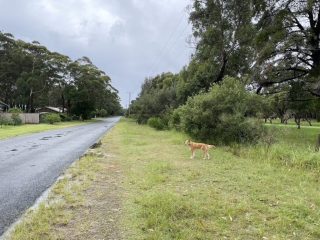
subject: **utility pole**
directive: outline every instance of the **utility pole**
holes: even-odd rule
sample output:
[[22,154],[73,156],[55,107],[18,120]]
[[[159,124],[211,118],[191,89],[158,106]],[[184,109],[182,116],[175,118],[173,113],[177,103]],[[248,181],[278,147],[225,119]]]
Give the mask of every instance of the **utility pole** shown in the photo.
[[129,93],[129,99],[128,112],[128,116],[130,116],[130,106],[131,96],[131,92],[127,92]]

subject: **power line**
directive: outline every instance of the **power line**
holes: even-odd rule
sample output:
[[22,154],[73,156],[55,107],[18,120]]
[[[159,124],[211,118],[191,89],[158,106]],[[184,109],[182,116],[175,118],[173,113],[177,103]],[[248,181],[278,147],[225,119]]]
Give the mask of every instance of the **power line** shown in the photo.
[[[182,35],[189,25],[187,25],[178,37],[174,43],[166,54],[159,63],[156,68],[157,69],[159,65],[160,65],[171,50],[175,45]],[[181,54],[180,52],[179,56]]]
[[[164,46],[161,51],[154,63],[153,62],[152,66],[147,75],[148,76],[151,71],[152,71],[154,66],[160,57],[165,48],[170,40],[177,29],[180,23],[185,15],[185,13],[184,12],[180,19],[175,28],[171,34],[169,38]],[[176,43],[182,35],[186,29],[189,25],[187,25],[179,36],[176,40],[172,47],[169,50],[163,59],[157,66],[158,68],[158,66],[164,59],[171,50]],[[185,49],[185,47],[182,52],[179,53],[179,54],[173,62],[172,61],[168,68],[175,62]],[[136,90],[141,87],[136,87],[134,91],[130,92],[132,93],[136,91]]]
[[174,61],[170,63],[170,64],[166,70],[167,71],[170,67],[179,57],[185,50],[187,48],[184,48],[175,59]]
[[176,30],[177,28],[184,16],[184,14],[183,14],[175,28],[171,34],[169,38],[164,46],[161,51],[156,60],[153,64],[147,75],[149,75],[150,71],[153,69],[154,65],[158,60],[162,53],[169,41]]

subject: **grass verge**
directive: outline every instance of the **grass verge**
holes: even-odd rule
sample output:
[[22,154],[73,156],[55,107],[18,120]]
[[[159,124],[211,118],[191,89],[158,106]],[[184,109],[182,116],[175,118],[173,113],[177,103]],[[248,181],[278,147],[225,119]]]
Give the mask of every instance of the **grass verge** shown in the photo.
[[122,118],[101,140],[101,146],[89,152],[73,164],[62,180],[55,184],[49,198],[35,210],[29,211],[15,228],[8,239],[320,239],[320,202],[319,171],[315,169],[293,168],[284,164],[276,164],[272,161],[264,161],[260,156],[252,157],[238,157],[226,148],[210,149],[211,160],[204,160],[199,150],[194,159],[189,159],[190,153],[183,143],[186,135],[171,131],[156,131],[146,126],[136,125],[133,120]]
[[45,123],[37,124],[25,124],[18,126],[7,125],[7,126],[3,125],[0,129],[0,139],[10,137],[16,136],[24,134],[39,132],[47,130],[50,130],[59,128],[63,128],[73,126],[90,122],[94,121],[98,121],[95,119],[91,119],[93,120],[81,121],[76,121],[76,120],[68,122],[63,122],[52,124],[43,124]]

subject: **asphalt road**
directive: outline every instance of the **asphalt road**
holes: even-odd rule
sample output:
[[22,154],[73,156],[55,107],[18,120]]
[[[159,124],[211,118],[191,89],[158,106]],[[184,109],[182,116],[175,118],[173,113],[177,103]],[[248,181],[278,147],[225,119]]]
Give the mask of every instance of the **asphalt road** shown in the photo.
[[68,166],[77,159],[120,119],[120,117],[107,118],[100,121],[72,127],[19,136],[0,140],[0,236],[4,233],[9,226],[16,221],[27,208],[32,206],[45,190],[47,190]]

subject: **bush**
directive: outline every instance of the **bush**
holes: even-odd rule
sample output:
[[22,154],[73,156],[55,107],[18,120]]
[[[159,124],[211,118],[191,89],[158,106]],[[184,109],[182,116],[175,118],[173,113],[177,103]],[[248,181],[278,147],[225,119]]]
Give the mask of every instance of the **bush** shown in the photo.
[[23,110],[19,108],[9,108],[8,111],[8,113],[23,113]]
[[51,124],[59,122],[61,122],[60,116],[58,114],[52,113],[47,113],[49,114],[45,114],[43,118],[44,118],[45,121]]
[[60,114],[60,118],[62,122],[71,121],[72,121],[72,118],[68,116],[66,115],[68,114],[62,113],[64,114]]
[[0,114],[0,124],[2,129],[2,125],[6,125],[5,126],[10,124],[11,121],[5,117],[5,116]]
[[12,113],[11,118],[11,124],[15,126],[18,126],[23,124],[23,122],[19,115],[19,113]]
[[99,113],[97,109],[96,111],[91,111],[90,114],[91,119],[92,118],[96,118],[97,117]]
[[99,112],[100,117],[106,117],[107,115],[107,111],[105,109],[101,109]]
[[160,118],[149,118],[147,122],[148,126],[149,126],[158,130],[163,130],[165,126],[162,122]]
[[221,121],[217,128],[217,134],[219,134],[219,140],[224,143],[228,144],[229,143],[252,144],[256,144],[262,136],[264,136],[266,132],[265,128],[259,119],[249,118],[244,118],[241,114],[237,114],[223,115],[219,117]]
[[261,96],[246,91],[244,84],[235,78],[225,77],[221,84],[213,86],[208,93],[205,93],[189,98],[185,105],[181,106],[173,112],[170,122],[170,125],[177,129],[183,131],[196,140],[202,141],[206,141],[224,144],[241,143],[252,144],[256,143],[265,131],[261,121],[250,118],[255,116],[258,111],[261,100]]

